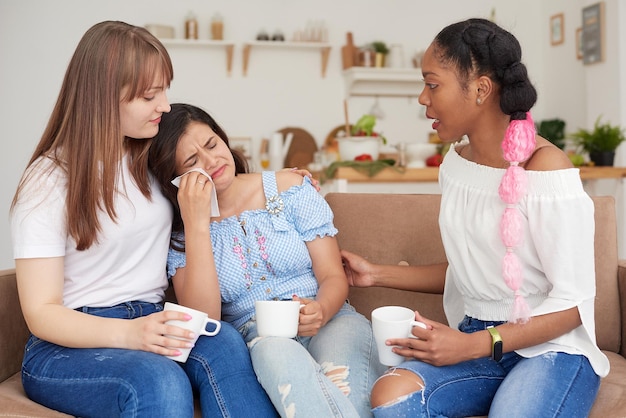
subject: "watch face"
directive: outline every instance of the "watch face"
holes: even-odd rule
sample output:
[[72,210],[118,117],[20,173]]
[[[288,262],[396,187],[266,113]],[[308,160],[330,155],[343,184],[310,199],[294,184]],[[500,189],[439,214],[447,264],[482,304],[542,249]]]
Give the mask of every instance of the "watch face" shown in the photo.
[[497,362],[501,360],[503,355],[503,348],[502,341],[498,341],[493,343],[493,349],[492,358]]

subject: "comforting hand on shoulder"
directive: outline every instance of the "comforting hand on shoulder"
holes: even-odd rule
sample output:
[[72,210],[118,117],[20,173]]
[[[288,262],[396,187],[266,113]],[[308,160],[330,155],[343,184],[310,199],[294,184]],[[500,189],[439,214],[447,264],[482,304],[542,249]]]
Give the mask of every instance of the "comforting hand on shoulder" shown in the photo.
[[372,264],[370,263],[362,257],[346,250],[341,250],[341,255],[346,276],[350,286],[359,287],[369,287],[374,285],[371,273],[372,269]]

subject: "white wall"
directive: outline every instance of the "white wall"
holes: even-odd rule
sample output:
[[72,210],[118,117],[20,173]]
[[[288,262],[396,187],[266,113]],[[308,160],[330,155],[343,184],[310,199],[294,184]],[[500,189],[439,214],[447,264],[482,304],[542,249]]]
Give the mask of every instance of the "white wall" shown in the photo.
[[[210,18],[217,11],[224,17],[225,38],[236,42],[232,76],[226,77],[224,52],[218,49],[170,49],[174,63],[175,77],[169,96],[171,101],[185,101],[200,105],[213,114],[231,136],[252,136],[256,140],[286,126],[297,126],[308,130],[320,145],[334,127],[343,123],[343,84],[340,53],[347,31],[352,31],[357,45],[380,39],[390,43],[402,43],[406,60],[415,52],[426,48],[433,36],[445,25],[469,17],[488,17],[495,6],[497,22],[514,33],[521,42],[530,75],[541,93],[534,118],[562,117],[573,129],[595,119],[585,104],[586,96],[603,87],[605,68],[613,62],[598,65],[602,74],[587,82],[587,70],[575,58],[573,21],[580,18],[581,0],[524,1],[496,0],[441,0],[429,3],[411,0],[322,0],[310,1],[265,0],[261,2],[240,0],[186,1],[143,0],[94,2],[78,0],[57,0],[50,2],[31,0],[0,0],[0,122],[4,129],[0,192],[0,218],[7,220],[10,202],[20,175],[46,123],[57,95],[66,66],[79,39],[90,26],[102,20],[116,19],[138,25],[161,23],[175,26],[179,37],[183,32],[184,16],[192,9],[199,17],[201,38],[207,38]],[[289,38],[295,30],[304,28],[308,20],[326,21],[332,48],[326,78],[320,76],[320,54],[308,51],[252,50],[247,77],[243,77],[241,43],[253,39],[262,27],[271,33],[280,28]],[[378,124],[392,143],[403,141],[425,141],[431,124],[419,116],[422,110],[415,99],[381,98],[379,102],[388,116]],[[558,47],[550,47],[548,39],[549,15],[563,10],[566,14],[566,43]],[[13,267],[8,221],[0,223],[0,268]],[[374,98],[350,99],[350,119],[354,121],[372,106]],[[619,108],[617,88],[606,86],[615,90],[602,104],[608,108]],[[608,0],[613,6],[619,0]]]

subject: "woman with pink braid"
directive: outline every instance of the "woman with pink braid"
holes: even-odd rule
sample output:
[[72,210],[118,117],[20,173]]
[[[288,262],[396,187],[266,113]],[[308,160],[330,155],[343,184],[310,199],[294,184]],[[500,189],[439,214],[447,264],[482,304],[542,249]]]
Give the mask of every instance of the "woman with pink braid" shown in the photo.
[[442,141],[452,144],[438,173],[442,196],[439,224],[448,262],[440,265],[416,266],[376,265],[355,254],[341,251],[350,285],[361,287],[374,286],[409,289],[422,292],[443,293],[447,322],[458,329],[431,320],[416,312],[416,319],[425,323],[427,328],[413,327],[414,338],[390,339],[393,351],[408,358],[402,364],[387,371],[374,385],[370,399],[375,417],[459,417],[485,415],[496,417],[587,417],[597,394],[600,379],[609,372],[609,362],[596,345],[594,321],[595,272],[594,263],[594,204],[582,187],[579,173],[562,151],[535,133],[530,110],[538,98],[521,57],[521,47],[514,36],[494,23],[483,19],[471,19],[444,27],[425,52],[422,63],[425,87],[418,98]]

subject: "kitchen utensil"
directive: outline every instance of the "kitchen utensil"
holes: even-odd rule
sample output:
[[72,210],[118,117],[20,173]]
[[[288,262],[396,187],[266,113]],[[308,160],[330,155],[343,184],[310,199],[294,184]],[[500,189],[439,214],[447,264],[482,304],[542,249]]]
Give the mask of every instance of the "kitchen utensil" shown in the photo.
[[317,144],[313,136],[307,131],[301,128],[295,127],[286,127],[278,131],[278,132],[282,133],[285,137],[290,134],[294,136],[285,158],[284,163],[284,167],[295,167],[306,168],[308,164],[314,161],[314,155],[318,148]]
[[374,116],[378,119],[384,119],[385,115],[385,114],[382,108],[380,107],[379,100],[378,96],[375,96],[375,101],[371,108],[369,113]]
[[288,151],[290,146],[293,139],[293,133],[289,133],[285,136],[280,132],[275,132],[272,136],[270,142],[269,150],[270,164],[270,170],[276,171],[284,168],[285,160]]

